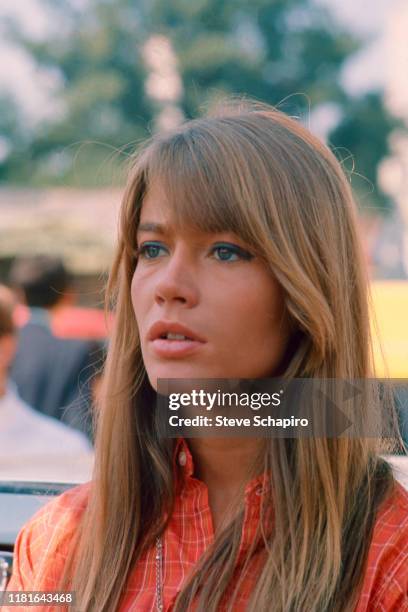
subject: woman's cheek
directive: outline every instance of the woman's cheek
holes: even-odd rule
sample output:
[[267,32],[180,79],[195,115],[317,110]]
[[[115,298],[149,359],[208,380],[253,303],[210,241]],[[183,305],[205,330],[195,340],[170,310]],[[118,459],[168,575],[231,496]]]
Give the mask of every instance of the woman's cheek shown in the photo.
[[145,304],[146,300],[146,284],[141,282],[139,277],[134,276],[132,280],[131,287],[131,298],[133,309],[136,319],[137,324],[140,326],[143,312],[146,308]]

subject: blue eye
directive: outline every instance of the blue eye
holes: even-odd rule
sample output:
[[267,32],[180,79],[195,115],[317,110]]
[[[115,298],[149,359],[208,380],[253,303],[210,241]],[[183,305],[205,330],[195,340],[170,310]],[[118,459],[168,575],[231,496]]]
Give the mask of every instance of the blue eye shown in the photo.
[[156,243],[146,243],[139,247],[137,251],[137,256],[147,259],[157,259],[158,255],[161,250],[166,250],[160,244]]
[[[253,255],[236,245],[228,244],[220,244],[213,247],[211,253],[216,254],[215,259],[224,262],[232,262],[242,260],[249,260],[253,258]],[[169,251],[159,243],[153,242],[146,242],[137,249],[136,256],[146,260],[154,260],[162,257]]]
[[215,257],[220,261],[230,262],[237,261],[241,259],[248,260],[252,259],[253,256],[248,252],[239,247],[234,245],[223,244],[213,248],[213,253],[218,252],[219,257]]

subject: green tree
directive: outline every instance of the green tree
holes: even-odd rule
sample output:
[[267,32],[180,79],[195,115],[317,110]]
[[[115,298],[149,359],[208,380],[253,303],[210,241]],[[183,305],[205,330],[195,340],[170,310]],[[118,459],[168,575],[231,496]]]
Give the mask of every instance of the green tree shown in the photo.
[[346,169],[354,165],[351,181],[361,206],[377,207],[386,213],[392,204],[377,186],[377,164],[387,153],[387,136],[397,123],[385,110],[380,93],[376,92],[355,98],[348,95],[341,84],[340,73],[345,61],[360,47],[360,42],[336,25],[329,13],[308,0],[253,0],[250,4],[237,0],[221,3],[214,0],[191,2],[180,0],[169,3],[162,0],[155,0],[151,16],[154,30],[165,32],[173,41],[178,54],[185,87],[184,110],[188,116],[195,116],[198,108],[224,93],[243,93],[278,106],[288,113],[300,116],[307,122],[309,109],[328,102],[336,103],[342,120],[329,135],[329,141],[335,153],[340,159],[351,158],[352,162],[345,163]]
[[[146,135],[152,116],[151,106],[144,93],[145,70],[140,52],[140,46],[143,36],[139,15],[130,9],[130,3],[117,1],[113,2],[92,2],[85,11],[74,10],[67,0],[56,4],[47,0],[53,19],[57,25],[54,35],[41,42],[30,40],[15,26],[12,34],[14,41],[18,41],[35,59],[40,67],[58,72],[62,85],[58,96],[62,111],[61,117],[42,123],[26,151],[26,156],[20,156],[20,166],[18,170],[22,179],[37,183],[59,182],[86,185],[110,183],[115,180],[117,169],[134,143]],[[17,178],[16,167],[14,162],[12,167],[8,166],[13,178]]]
[[173,41],[180,60],[180,66],[186,90],[184,105],[188,115],[195,116],[198,107],[212,97],[224,93],[243,93],[276,104],[287,98],[292,97],[285,107],[288,111],[292,108],[307,107],[306,98],[292,96],[297,93],[305,93],[313,106],[326,101],[343,101],[345,94],[339,83],[338,74],[344,60],[358,48],[358,42],[347,33],[337,28],[326,11],[307,0],[254,0],[250,3],[237,0],[222,2],[215,0],[201,0],[194,2],[180,0],[170,3],[160,0],[154,0],[150,17],[150,28],[167,34]]
[[343,108],[343,118],[336,128],[330,133],[330,143],[335,150],[339,147],[338,153],[340,158],[348,158],[344,165],[350,172],[351,183],[359,202],[362,207],[372,207],[383,214],[387,214],[392,208],[392,202],[380,189],[377,184],[377,166],[382,157],[387,154],[387,138],[392,130],[401,125],[400,121],[390,116],[384,108],[380,92],[373,92],[365,95],[356,100],[347,100]]
[[80,11],[73,9],[69,0],[43,0],[50,8],[58,25],[55,35],[41,43],[34,43],[15,30],[12,36],[32,54],[40,66],[59,71],[63,85],[60,96],[64,111],[63,116],[40,127],[19,163],[3,168],[3,177],[21,177],[32,182],[74,182],[79,185],[113,183],[116,169],[129,150],[152,129],[156,106],[145,94],[146,69],[141,47],[152,34],[163,34],[170,39],[177,55],[184,91],[180,105],[186,117],[194,117],[214,99],[226,94],[242,94],[276,105],[289,114],[300,116],[306,121],[310,110],[327,101],[338,106],[342,119],[328,139],[342,158],[346,149],[355,158],[357,169],[375,188],[368,198],[362,198],[363,205],[387,207],[386,200],[376,187],[376,165],[387,152],[387,136],[394,122],[386,115],[379,94],[353,99],[343,89],[339,75],[344,62],[359,48],[359,41],[335,23],[329,13],[310,0],[247,0],[145,0],[89,0],[86,8]]
[[17,163],[18,156],[18,152],[25,149],[24,135],[19,120],[19,112],[12,97],[7,95],[2,95],[0,98],[0,181],[8,180],[12,171],[13,166]]

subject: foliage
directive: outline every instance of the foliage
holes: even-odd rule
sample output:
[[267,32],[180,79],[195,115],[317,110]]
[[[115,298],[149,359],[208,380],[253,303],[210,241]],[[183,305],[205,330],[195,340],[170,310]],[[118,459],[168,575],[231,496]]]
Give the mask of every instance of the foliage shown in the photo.
[[[376,185],[376,173],[378,162],[385,154],[387,150],[387,138],[390,132],[402,123],[398,120],[391,117],[384,109],[380,93],[372,92],[356,100],[347,101],[344,107],[344,116],[341,122],[330,134],[330,142],[334,148],[339,147],[340,158],[350,157],[345,166],[351,170],[351,182],[355,193],[362,207],[372,207],[384,214],[390,211],[392,204]],[[347,148],[351,155],[343,150],[344,143],[347,143]]]
[[[327,12],[310,0],[197,0],[92,0],[80,11],[69,1],[44,0],[56,25],[53,35],[41,42],[30,40],[15,27],[9,35],[33,56],[40,67],[59,71],[61,84],[59,98],[63,111],[62,115],[43,123],[26,144],[19,138],[12,117],[1,124],[13,146],[10,154],[0,164],[0,179],[35,184],[59,183],[81,185],[109,184],[121,179],[118,169],[137,142],[147,136],[153,128],[158,107],[145,93],[146,69],[141,48],[151,34],[163,34],[171,40],[176,53],[184,91],[179,104],[185,116],[194,117],[215,98],[226,94],[242,94],[277,105],[284,111],[307,119],[309,111],[326,102],[335,103],[341,112],[342,121],[328,138],[335,147],[349,149],[356,159],[361,172],[375,187],[377,163],[387,152],[386,140],[393,123],[384,110],[380,96],[376,94],[358,99],[350,98],[343,89],[339,76],[344,63],[359,47],[359,42],[335,23]],[[369,197],[370,205],[387,206],[384,196],[375,189]]]

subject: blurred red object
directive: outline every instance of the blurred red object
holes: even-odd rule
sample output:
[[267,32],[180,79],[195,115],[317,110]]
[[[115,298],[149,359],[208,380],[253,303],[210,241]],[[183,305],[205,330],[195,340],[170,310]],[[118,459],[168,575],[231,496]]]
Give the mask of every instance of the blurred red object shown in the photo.
[[104,339],[108,336],[112,323],[112,315],[105,319],[105,314],[103,310],[87,308],[73,307],[64,307],[53,313],[51,321],[52,330],[55,335],[62,338]]
[[[66,338],[70,338],[103,340],[107,337],[112,327],[113,319],[112,315],[108,316],[106,320],[104,311],[99,309],[75,307],[68,306],[60,308],[51,315],[51,327],[53,332],[57,337]],[[25,305],[17,304],[14,310],[14,319],[17,326],[20,327],[27,323],[29,316],[29,310]]]

